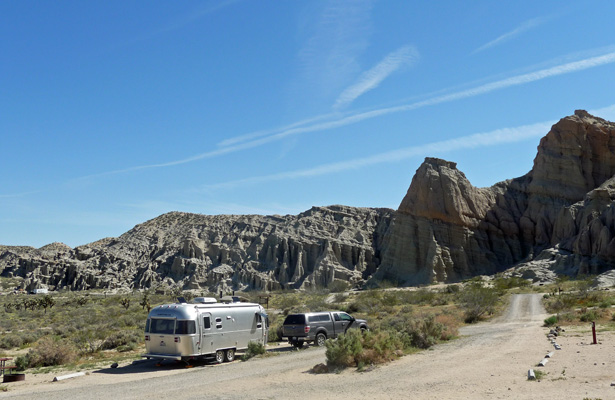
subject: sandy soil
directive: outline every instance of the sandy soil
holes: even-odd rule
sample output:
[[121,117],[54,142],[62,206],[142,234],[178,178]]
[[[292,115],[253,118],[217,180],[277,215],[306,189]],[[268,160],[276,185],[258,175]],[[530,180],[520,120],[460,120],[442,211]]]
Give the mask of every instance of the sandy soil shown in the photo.
[[[505,315],[493,321],[464,328],[460,339],[401,359],[368,372],[349,370],[339,374],[311,374],[310,367],[325,361],[324,349],[316,348],[294,351],[287,346],[275,346],[269,351],[277,356],[243,362],[217,365],[201,363],[187,369],[183,365],[168,362],[158,367],[152,360],[89,372],[86,376],[52,383],[53,375],[27,376],[25,382],[6,384],[10,390],[0,394],[0,398],[30,399],[117,398],[126,399],[153,398],[195,399],[200,398],[225,399],[271,399],[300,397],[306,399],[352,398],[415,399],[531,399],[547,397],[562,399],[615,398],[615,348],[615,333],[598,331],[598,344],[593,345],[590,324],[576,328],[569,328],[556,339],[563,349],[557,351],[546,337],[548,329],[541,326],[547,316],[540,304],[540,295],[518,295],[513,297]],[[530,368],[545,373],[540,381],[529,381],[526,376]],[[537,365],[549,351],[554,353],[544,368]]]

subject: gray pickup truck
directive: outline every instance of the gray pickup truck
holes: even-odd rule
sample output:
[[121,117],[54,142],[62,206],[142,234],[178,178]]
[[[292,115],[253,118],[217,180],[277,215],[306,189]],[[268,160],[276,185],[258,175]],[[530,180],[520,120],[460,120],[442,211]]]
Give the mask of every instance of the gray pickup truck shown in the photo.
[[349,329],[356,329],[367,330],[368,326],[365,320],[356,319],[347,313],[339,311],[330,311],[326,312],[319,312],[292,314],[288,315],[285,320],[282,327],[282,338],[287,338],[290,344],[296,347],[302,347],[305,342],[312,342],[319,346],[323,346],[327,338],[335,338],[344,333]]

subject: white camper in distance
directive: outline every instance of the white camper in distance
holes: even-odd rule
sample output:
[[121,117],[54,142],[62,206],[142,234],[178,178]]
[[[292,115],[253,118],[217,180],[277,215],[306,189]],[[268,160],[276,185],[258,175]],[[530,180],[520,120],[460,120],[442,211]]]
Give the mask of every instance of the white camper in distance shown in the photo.
[[227,304],[219,303],[213,298],[202,298],[194,298],[194,303],[180,303],[157,306],[151,310],[148,316],[145,329],[146,358],[179,360],[186,361],[197,358],[209,356],[214,356],[218,363],[234,360],[236,351],[247,349],[249,341],[253,341],[265,345],[268,337],[268,318],[264,308],[260,304],[250,303],[231,303]]

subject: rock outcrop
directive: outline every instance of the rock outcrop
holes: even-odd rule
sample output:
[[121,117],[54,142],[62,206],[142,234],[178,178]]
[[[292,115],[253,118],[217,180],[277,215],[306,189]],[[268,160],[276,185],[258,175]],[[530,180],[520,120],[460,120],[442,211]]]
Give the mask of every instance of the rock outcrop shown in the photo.
[[417,171],[398,210],[357,208],[342,206],[316,207],[296,216],[210,216],[172,212],[139,225],[118,238],[109,238],[73,249],[57,242],[39,249],[0,246],[0,276],[24,276],[24,286],[29,289],[41,285],[75,290],[93,288],[144,288],[162,285],[210,291],[326,287],[340,280],[358,286],[368,281],[388,280],[403,285],[457,281],[477,275],[490,275],[515,266],[520,275],[538,280],[551,279],[555,273],[577,274],[598,273],[615,268],[615,124],[577,110],[574,115],[561,119],[540,142],[532,170],[524,176],[498,183],[489,188],[475,188],[453,162],[428,157]]
[[110,238],[73,249],[61,244],[53,244],[40,249],[7,247],[0,248],[0,272],[2,276],[25,276],[24,287],[29,289],[42,285],[51,288],[68,288],[75,290],[94,288],[119,288],[134,289],[176,285],[185,289],[202,289],[217,293],[221,290],[264,290],[326,287],[337,281],[358,285],[372,275],[380,263],[379,249],[393,210],[332,206],[313,208],[296,216],[260,216],[256,215],[236,216],[211,216],[174,212],[166,214],[137,226],[118,238]]
[[546,261],[552,270],[561,273],[597,273],[615,267],[615,202],[615,125],[580,110],[573,115],[560,120],[540,142],[533,169],[525,176],[496,184],[489,188],[474,188],[454,163],[428,157],[418,170],[405,197],[394,216],[382,250],[383,262],[373,279],[388,279],[405,285],[438,281],[455,281],[476,275],[496,273],[519,263],[530,263],[534,260]]

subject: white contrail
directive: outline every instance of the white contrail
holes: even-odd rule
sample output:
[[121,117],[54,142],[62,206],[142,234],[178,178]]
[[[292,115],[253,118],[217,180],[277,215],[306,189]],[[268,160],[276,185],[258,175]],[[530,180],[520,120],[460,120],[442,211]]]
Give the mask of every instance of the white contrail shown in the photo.
[[543,17],[539,18],[535,18],[525,22],[513,30],[504,34],[493,40],[474,50],[471,54],[475,54],[482,51],[507,41],[520,34],[544,23],[550,18]]
[[378,164],[398,162],[412,157],[436,154],[465,149],[472,149],[480,147],[492,146],[500,144],[517,142],[531,138],[543,136],[547,133],[555,121],[550,121],[517,127],[499,129],[485,133],[479,133],[458,138],[435,142],[417,146],[413,146],[361,158],[341,162],[326,164],[302,170],[298,170],[263,176],[235,180],[217,184],[202,186],[203,190],[238,187],[236,186],[283,180],[311,177],[336,173],[349,170],[357,169]]
[[272,134],[257,145],[281,139],[287,136],[331,129],[356,123],[365,120],[389,114],[407,111],[472,97],[491,92],[497,90],[541,80],[547,78],[583,70],[615,62],[615,51],[606,54],[560,65],[526,74],[516,76],[465,90],[430,98],[422,101],[395,107],[383,108],[355,114],[346,115],[338,119],[305,126],[298,126]]
[[334,104],[334,110],[348,105],[365,93],[378,87],[381,82],[394,72],[404,65],[410,65],[416,62],[419,57],[418,51],[412,46],[405,46],[387,55],[379,64],[362,74],[358,82],[349,87],[342,92]]
[[305,133],[322,131],[353,124],[365,120],[389,114],[403,112],[476,96],[502,89],[541,80],[547,78],[583,70],[615,62],[615,51],[606,54],[560,65],[478,86],[470,89],[434,97],[421,101],[405,105],[374,110],[345,116],[339,119],[305,126],[301,126],[285,130],[254,140],[195,155],[191,157],[164,163],[152,164],[111,171],[79,178],[76,180],[154,168],[170,167],[195,161],[219,156],[247,149],[256,147],[294,135]]

